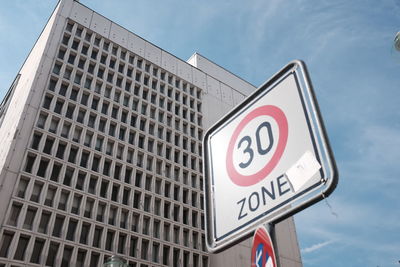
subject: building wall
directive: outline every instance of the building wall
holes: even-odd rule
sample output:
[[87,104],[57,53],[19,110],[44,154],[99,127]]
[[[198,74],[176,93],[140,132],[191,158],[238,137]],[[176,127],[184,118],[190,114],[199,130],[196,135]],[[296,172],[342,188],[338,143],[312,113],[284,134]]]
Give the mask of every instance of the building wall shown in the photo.
[[[0,152],[0,164],[4,165],[1,172],[0,205],[1,222],[0,241],[0,266],[9,266],[17,264],[38,266],[52,262],[55,266],[98,266],[114,253],[129,260],[131,266],[165,265],[176,266],[220,266],[227,262],[249,264],[249,239],[226,252],[210,257],[205,248],[203,210],[201,142],[205,130],[255,88],[197,53],[187,63],[139,37],[81,4],[71,0],[61,0],[20,72],[21,76],[0,129],[0,137],[6,144]],[[282,249],[282,255],[290,262],[296,260],[298,250],[293,223],[289,222],[283,228],[283,244],[290,243],[290,250]]]
[[[32,125],[37,112],[37,107],[41,99],[43,92],[42,88],[44,87],[47,81],[47,74],[50,68],[50,58],[54,57],[50,48],[54,32],[54,26],[60,10],[64,5],[57,5],[57,6],[45,27],[18,73],[19,77],[11,94],[7,110],[3,115],[0,131],[0,168],[0,214],[4,214],[6,210],[10,197],[11,192],[9,189],[14,187],[19,169],[22,161]],[[0,222],[3,222],[4,217],[1,217]]]

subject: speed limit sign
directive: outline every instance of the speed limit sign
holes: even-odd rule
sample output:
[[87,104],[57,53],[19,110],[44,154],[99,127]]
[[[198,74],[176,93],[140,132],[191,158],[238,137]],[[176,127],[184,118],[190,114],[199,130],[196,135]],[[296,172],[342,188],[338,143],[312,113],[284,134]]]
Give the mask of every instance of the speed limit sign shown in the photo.
[[337,172],[319,111],[304,63],[300,61],[294,61],[289,64],[247,98],[242,103],[209,129],[205,135],[203,147],[204,151],[205,201],[207,244],[209,251],[217,252],[238,242],[251,234],[260,223],[277,222],[311,205],[331,193],[337,184]]

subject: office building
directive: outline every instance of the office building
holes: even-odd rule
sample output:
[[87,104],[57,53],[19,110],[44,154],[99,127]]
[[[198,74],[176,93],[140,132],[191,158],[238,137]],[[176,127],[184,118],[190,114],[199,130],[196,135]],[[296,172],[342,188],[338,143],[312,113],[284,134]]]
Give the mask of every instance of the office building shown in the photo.
[[[130,266],[223,266],[248,265],[250,256],[249,239],[222,254],[210,255],[206,250],[204,229],[202,159],[202,137],[208,127],[256,88],[198,54],[194,54],[187,62],[183,61],[132,33],[78,2],[71,0],[61,0],[58,4],[6,95],[0,108],[0,266],[100,266],[112,255],[123,257]],[[282,244],[281,257],[290,266],[301,266],[293,221],[289,219],[279,226],[278,241]]]

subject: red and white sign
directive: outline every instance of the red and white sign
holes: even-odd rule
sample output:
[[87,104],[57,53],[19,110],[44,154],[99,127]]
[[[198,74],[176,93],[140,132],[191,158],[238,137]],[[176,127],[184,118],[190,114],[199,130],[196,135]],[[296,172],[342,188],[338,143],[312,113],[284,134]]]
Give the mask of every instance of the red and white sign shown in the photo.
[[[226,155],[226,166],[229,177],[237,186],[250,186],[255,184],[267,177],[279,162],[286,146],[288,134],[288,123],[285,115],[279,107],[271,105],[264,105],[253,110],[242,119],[234,131],[229,143]],[[248,168],[248,165],[252,163],[254,157],[254,153],[251,147],[252,140],[255,140],[259,157],[268,154],[274,146],[274,142],[277,142],[276,147],[268,160],[263,161],[257,160],[263,165],[260,167],[252,168],[253,173],[247,175],[240,172],[243,169]],[[253,132],[251,125],[256,123],[261,120],[256,129],[254,139],[250,136],[246,135],[239,140],[238,136],[242,136],[246,133],[245,128],[249,128],[247,132]],[[237,164],[237,158],[244,158],[239,155],[241,150],[235,148],[241,148],[243,143],[247,143],[246,148],[242,151],[246,154],[244,162]],[[275,140],[271,125],[273,121],[276,122],[279,139]],[[265,139],[267,142],[267,147],[262,144]],[[234,154],[236,157],[236,161],[234,164]]]
[[251,253],[251,267],[277,267],[275,252],[274,248],[273,243],[267,230],[262,226],[257,229],[254,235]]
[[297,206],[292,203],[321,187],[329,176],[335,174],[328,151],[324,147],[325,143],[319,122],[319,116],[315,112],[311,90],[304,81],[303,65],[299,61],[290,64],[250,96],[246,100],[208,130],[205,136],[204,142],[205,208],[206,218],[207,244],[209,251],[215,251],[235,242],[245,235],[251,234],[261,221],[272,222],[279,216]]

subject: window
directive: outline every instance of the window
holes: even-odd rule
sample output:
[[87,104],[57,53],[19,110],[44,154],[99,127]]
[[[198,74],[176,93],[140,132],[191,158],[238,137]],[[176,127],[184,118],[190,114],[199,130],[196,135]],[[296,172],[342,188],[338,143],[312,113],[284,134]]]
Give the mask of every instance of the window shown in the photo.
[[71,146],[69,155],[68,160],[69,162],[74,163],[76,162],[76,157],[78,152],[78,148],[76,147]]
[[40,114],[37,122],[37,127],[41,128],[43,129],[45,125],[47,118],[47,114]]
[[137,232],[138,232],[139,227],[139,223],[140,215],[136,213],[132,213],[131,228],[132,231]]
[[99,168],[100,158],[99,156],[95,156],[93,157],[92,166],[92,170],[97,172]]
[[58,205],[58,209],[62,210],[66,210],[66,206],[68,201],[69,196],[69,192],[65,191],[62,191],[60,195],[59,203]]
[[84,216],[88,218],[91,218],[92,216],[93,204],[94,206],[94,200],[93,200],[89,198],[87,198],[85,208]]
[[53,73],[59,75],[60,73],[60,72],[62,65],[61,63],[56,62],[53,69]]
[[133,172],[131,168],[126,167],[125,172],[125,177],[124,179],[125,183],[131,183],[131,177]]
[[162,183],[160,179],[156,179],[155,184],[155,193],[160,194],[161,194],[161,183]]
[[152,256],[152,261],[157,263],[158,261],[159,263],[159,250],[160,244],[156,243],[153,243]]
[[119,235],[118,242],[118,253],[124,254],[125,248],[126,239],[126,235],[120,233]]
[[54,266],[58,251],[59,247],[59,244],[54,242],[51,242],[48,250],[46,264],[48,266]]
[[96,60],[98,53],[98,51],[93,49],[92,51],[91,58],[95,60]]
[[49,129],[49,132],[54,133],[58,132],[57,131],[57,128],[59,123],[59,119],[55,118],[54,117],[51,121]]
[[154,220],[153,227],[153,236],[156,238],[160,238],[160,221],[156,220]]
[[71,52],[68,58],[68,63],[72,64],[73,65],[75,61],[76,55],[72,53]]
[[75,233],[78,221],[71,219],[70,218],[68,226],[66,239],[72,241],[74,241],[75,237]]
[[47,168],[49,163],[49,160],[45,159],[41,159],[40,162],[37,173],[37,176],[44,177],[45,177]]
[[59,178],[60,170],[61,172],[62,165],[56,162],[53,165],[52,171],[50,176],[50,180],[55,181],[57,182]]
[[[170,248],[169,246],[165,246],[164,244],[163,249],[163,264],[165,265],[169,265],[169,258]],[[183,266],[189,266],[188,264],[184,264]]]
[[122,111],[121,116],[121,122],[126,123],[127,122],[127,118],[128,114],[127,111]]
[[65,218],[64,216],[57,215],[55,221],[52,235],[56,237],[61,237],[62,230]]
[[180,218],[179,219],[180,215],[179,217],[180,213],[180,206],[176,205],[174,205],[173,216],[174,221],[178,222]]
[[164,202],[164,218],[169,218],[170,208],[170,203],[166,202]]
[[128,216],[129,212],[127,210],[123,210],[121,213],[120,222],[120,227],[125,229],[127,228],[127,224]]
[[56,157],[61,158],[59,159],[64,159],[64,156],[66,148],[66,143],[61,142],[58,144],[58,148],[56,153]]
[[103,222],[104,218],[105,211],[106,205],[107,204],[102,203],[98,203],[97,212],[96,220],[102,222]]
[[93,246],[99,248],[101,243],[102,237],[103,228],[101,227],[96,227],[94,232],[93,241]]
[[149,241],[147,240],[142,240],[141,258],[144,260],[147,260],[148,259],[148,255]]
[[112,162],[109,160],[105,160],[103,166],[103,174],[107,176],[111,175],[110,174],[110,170]]
[[[64,73],[63,77],[68,80],[71,78],[72,71],[73,69],[69,67],[66,67]],[[72,100],[77,100],[75,99],[74,99]]]
[[[79,68],[83,70],[84,69],[85,61],[87,61],[83,58],[80,58],[78,62],[78,68]],[[84,47],[83,46],[82,51],[82,52],[86,52],[88,51],[83,51],[84,50],[86,50],[86,47]]]
[[17,194],[18,197],[23,198],[25,197],[26,190],[28,186],[29,182],[28,178],[25,178],[21,177],[18,185]]
[[69,267],[70,265],[71,258],[73,250],[73,247],[68,246],[64,246],[64,252],[63,254],[61,263],[61,267]]
[[54,108],[54,112],[60,114],[61,114],[62,108],[64,103],[65,102],[61,100],[57,100]]
[[44,204],[51,207],[53,206],[55,194],[56,192],[56,188],[51,186],[49,186],[47,190],[47,192],[45,202]]
[[189,219],[189,210],[186,208],[183,209],[183,214],[182,219],[183,217],[183,223],[187,225],[188,225]]
[[8,224],[13,226],[17,226],[19,216],[22,208],[22,204],[16,203],[14,202],[12,205],[11,210],[8,221]]
[[57,57],[62,60],[63,60],[65,55],[65,51],[64,48],[61,48],[58,53]]
[[141,200],[141,193],[139,192],[135,192],[134,194],[133,203],[133,207],[137,209],[139,209],[139,208],[141,205],[140,198]]
[[130,131],[129,133],[128,142],[129,144],[134,145],[135,139],[135,132]]
[[84,265],[85,260],[87,252],[88,251],[79,249],[77,254],[76,265],[78,267],[83,267]]
[[197,223],[198,217],[198,213],[196,211],[192,211],[192,226],[194,227],[198,227],[198,221]]
[[62,137],[67,138],[69,137],[70,127],[71,129],[71,124],[65,121],[64,121],[62,129],[61,134]]
[[96,194],[96,193],[97,177],[93,176],[90,177],[88,192],[89,190],[89,193]]
[[80,166],[86,168],[87,166],[88,161],[89,157],[89,152],[83,151],[82,150],[81,159]]
[[68,104],[67,110],[66,113],[66,117],[70,119],[73,119],[73,114],[75,109],[75,105],[71,104]]
[[101,151],[102,150],[103,142],[104,138],[100,136],[97,136],[95,147],[95,148],[97,151]]
[[98,266],[100,254],[96,253],[97,252],[92,252],[90,260],[90,267],[96,267]]
[[136,257],[137,244],[138,242],[137,237],[131,236],[130,243],[130,251],[129,255],[132,257]]
[[73,213],[79,215],[80,211],[80,207],[82,198],[83,197],[79,195],[75,195],[73,201],[71,211]]
[[40,258],[44,247],[45,241],[45,240],[37,238],[36,239],[33,248],[33,249],[31,257],[30,262],[33,263],[39,264],[40,262]]
[[112,187],[112,189],[111,200],[116,202],[118,201],[119,189],[119,185],[115,184]]
[[105,132],[106,120],[107,119],[100,119],[98,129],[99,131],[104,133]]
[[116,125],[112,123],[110,123],[109,127],[109,131],[108,133],[109,135],[114,137],[115,135]]
[[119,132],[119,139],[123,141],[124,141],[125,137],[126,129],[125,127],[120,127]]
[[74,169],[70,167],[66,167],[68,168],[66,169],[64,178],[63,183],[64,185],[71,186],[71,182],[73,177],[74,171]]
[[160,216],[161,214],[161,200],[159,199],[155,199],[154,204],[154,214]]
[[21,235],[19,239],[19,241],[15,252],[14,257],[15,260],[19,260],[24,261],[26,249],[28,245],[30,238],[31,237],[27,236]]
[[111,251],[112,251],[114,238],[115,234],[115,232],[110,230],[107,230],[106,240],[105,249]]
[[83,223],[82,226],[81,231],[80,238],[79,242],[83,244],[87,244],[89,234],[90,230],[90,227],[91,225],[87,223]]
[[108,184],[109,184],[108,181],[104,180],[103,179],[101,184],[100,191],[100,196],[104,198],[107,198]]
[[1,243],[0,253],[0,257],[4,257],[5,259],[8,255],[8,252],[11,245],[12,239],[13,241],[14,233],[12,232],[4,232],[3,235]]
[[149,212],[150,212],[151,196],[146,195],[144,199],[144,211]]
[[41,183],[35,183],[33,188],[30,200],[35,202],[39,202],[40,196],[40,195],[42,191],[43,184]]
[[79,109],[77,120],[79,123],[83,123],[85,118],[86,112],[86,110],[84,109]]
[[[120,144],[118,144],[117,149],[116,157],[121,160],[123,156],[124,146]],[[119,177],[119,173],[117,176]],[[120,178],[115,178],[118,179]]]
[[95,46],[99,46],[100,42],[101,39],[99,37],[95,37],[94,44]]
[[42,233],[47,234],[48,228],[48,224],[50,220],[51,215],[50,213],[46,211],[42,211],[42,212],[39,224],[38,231],[38,232]]

